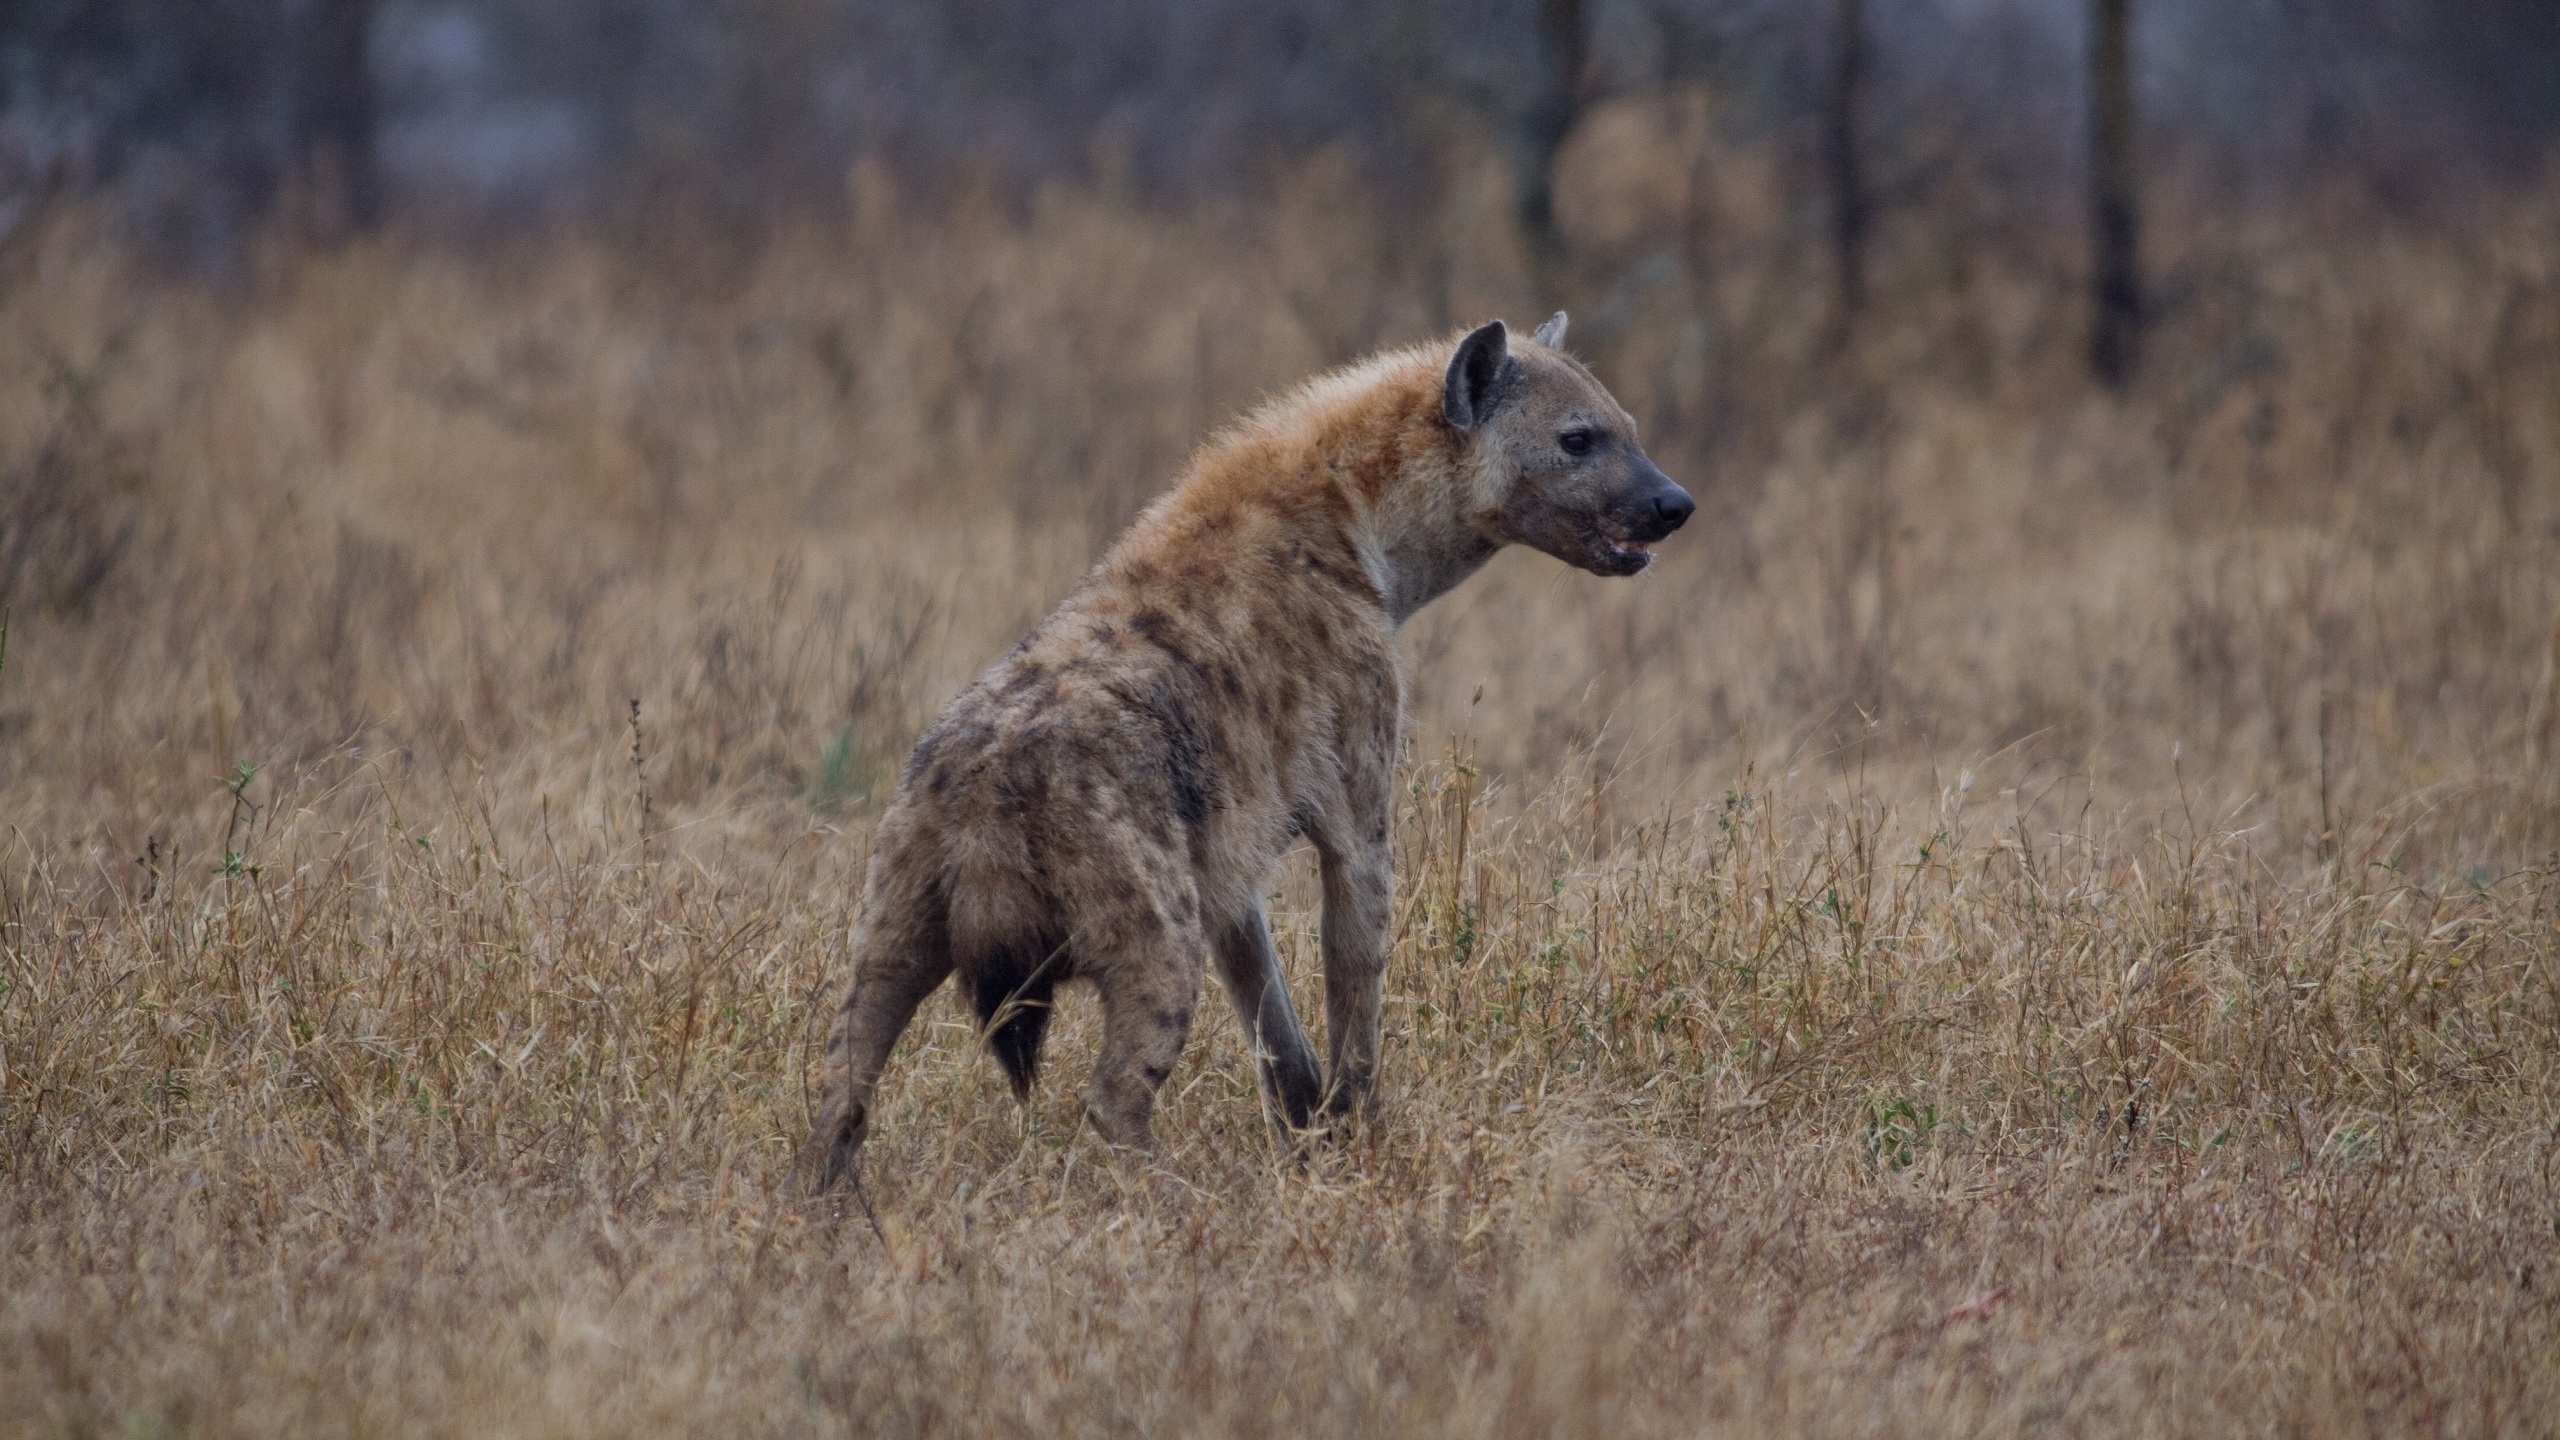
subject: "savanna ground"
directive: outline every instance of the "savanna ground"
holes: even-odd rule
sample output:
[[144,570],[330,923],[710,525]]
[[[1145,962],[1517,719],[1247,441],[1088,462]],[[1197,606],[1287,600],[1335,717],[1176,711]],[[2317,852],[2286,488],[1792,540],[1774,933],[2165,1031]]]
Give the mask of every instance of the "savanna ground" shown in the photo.
[[[2084,383],[2072,227],[2011,234],[1936,213],[1881,235],[1876,310],[1842,343],[1769,155],[1703,141],[1693,106],[1605,110],[1575,142],[1565,203],[1589,291],[1574,336],[1704,508],[1645,578],[1612,584],[1512,555],[1407,629],[1414,716],[1380,1117],[1295,1147],[1264,1124],[1238,1031],[1214,995],[1164,1106],[1162,1176],[1126,1189],[1073,1104],[1093,1014],[1070,997],[1044,1090],[1018,1109],[948,997],[930,1003],[887,1088],[858,1203],[812,1205],[792,1185],[874,815],[915,730],[1061,592],[1208,426],[1317,367],[1524,304],[1494,199],[1455,185],[1416,229],[1325,159],[1272,176],[1257,207],[1158,208],[1100,189],[918,195],[860,169],[842,216],[736,243],[712,234],[267,248],[227,287],[160,276],[77,209],[22,224],[0,256],[0,563],[12,614],[0,682],[0,1432],[17,1435],[2560,1434],[2560,378],[2560,184],[2492,196],[2456,224],[2396,220],[2316,190],[2227,212],[2202,179],[2155,197],[2158,316],[2143,381],[2119,398]],[[1317,908],[1303,855],[1273,905],[1281,954],[1311,1005]]]

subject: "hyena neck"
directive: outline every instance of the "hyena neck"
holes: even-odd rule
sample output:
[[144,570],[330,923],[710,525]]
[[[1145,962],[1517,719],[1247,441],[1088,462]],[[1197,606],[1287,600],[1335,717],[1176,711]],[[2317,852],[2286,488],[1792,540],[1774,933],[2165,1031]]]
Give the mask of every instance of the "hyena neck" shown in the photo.
[[1355,523],[1353,543],[1372,582],[1377,586],[1392,621],[1399,626],[1416,612],[1466,579],[1489,560],[1499,547],[1463,526],[1436,523],[1429,517],[1398,516],[1374,510]]
[[1443,358],[1436,350],[1418,347],[1384,354],[1319,378],[1247,418],[1203,453],[1186,485],[1166,505],[1164,514],[1229,505],[1275,503],[1285,512],[1334,529],[1355,554],[1391,623],[1398,625],[1481,567],[1499,547],[1466,518],[1465,448],[1443,418]]
[[1427,408],[1396,415],[1394,441],[1371,452],[1384,456],[1375,484],[1353,487],[1352,541],[1393,622],[1397,625],[1480,569],[1499,548],[1468,518],[1460,501],[1467,492],[1459,473],[1458,457],[1442,430],[1436,393],[1425,400]]

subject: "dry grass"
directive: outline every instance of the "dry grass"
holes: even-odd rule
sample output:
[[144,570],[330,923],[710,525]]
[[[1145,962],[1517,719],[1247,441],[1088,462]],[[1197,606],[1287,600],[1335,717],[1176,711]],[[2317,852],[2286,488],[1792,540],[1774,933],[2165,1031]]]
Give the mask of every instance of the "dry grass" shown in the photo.
[[[2407,231],[2302,206],[2230,219],[2164,195],[2168,302],[2151,383],[2120,403],[2079,393],[2065,274],[2025,241],[1887,231],[1876,329],[1836,364],[1811,349],[1818,294],[1760,155],[1687,166],[1678,105],[1614,112],[1587,137],[1586,251],[1637,277],[1594,295],[1587,348],[1707,510],[1643,582],[1613,586],[1513,556],[1410,629],[1416,715],[1380,1122],[1291,1152],[1264,1128],[1235,1028],[1215,1006],[1167,1095],[1165,1180],[1124,1191],[1070,1098],[1092,1015],[1070,1000],[1051,1086],[1020,1111],[942,1000],[894,1071],[865,1172],[884,1235],[786,1189],[879,791],[921,721],[1055,597],[1198,433],[1266,389],[1367,345],[1520,303],[1468,185],[1420,242],[1326,162],[1277,178],[1257,211],[1152,214],[1106,195],[921,199],[861,172],[850,217],[711,264],[677,238],[625,250],[559,238],[476,259],[396,243],[270,258],[248,294],[210,294],[135,271],[74,214],[19,237],[0,283],[0,584],[11,607],[0,718],[0,1432],[36,1434],[2545,1434],[2560,1415],[2560,566],[2560,316],[2549,192],[2500,200],[2456,230]],[[1313,885],[1293,871],[1273,908],[1290,974],[1312,983]]]

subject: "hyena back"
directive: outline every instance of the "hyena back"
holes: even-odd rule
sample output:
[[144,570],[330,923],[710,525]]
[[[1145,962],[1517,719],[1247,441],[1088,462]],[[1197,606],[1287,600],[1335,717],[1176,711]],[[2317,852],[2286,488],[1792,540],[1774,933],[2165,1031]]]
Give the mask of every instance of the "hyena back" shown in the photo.
[[[1028,1095],[1057,986],[1073,979],[1099,990],[1105,1033],[1084,1098],[1086,1113],[1112,1146],[1151,1149],[1150,1112],[1188,1037],[1205,960],[1213,964],[1252,1044],[1267,1101],[1292,1127],[1367,1103],[1375,1072],[1392,881],[1389,844],[1402,701],[1395,628],[1510,543],[1528,544],[1598,575],[1634,575],[1695,507],[1642,453],[1631,418],[1562,346],[1561,313],[1519,347],[1497,320],[1450,344],[1394,351],[1312,381],[1205,444],[1175,487],[1140,517],[1057,609],[940,715],[917,745],[879,827],[853,946],[855,974],[829,1045],[830,1078],[812,1148],[822,1190],[844,1175],[868,1131],[874,1088],[892,1048],[924,997],[956,973],[1015,1092]],[[1288,848],[1304,836],[1320,855],[1327,1062],[1321,1067],[1294,1010],[1267,931],[1260,895]]]

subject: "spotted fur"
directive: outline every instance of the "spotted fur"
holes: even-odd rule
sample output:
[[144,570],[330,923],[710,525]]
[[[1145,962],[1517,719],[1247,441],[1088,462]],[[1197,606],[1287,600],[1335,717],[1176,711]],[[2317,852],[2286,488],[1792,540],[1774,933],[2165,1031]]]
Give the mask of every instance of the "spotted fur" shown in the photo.
[[[1205,443],[1175,487],[1140,517],[1064,601],[942,714],[918,743],[879,827],[854,949],[854,977],[829,1044],[830,1078],[812,1149],[822,1190],[844,1174],[867,1133],[877,1077],[920,1001],[955,973],[1017,1094],[1031,1089],[1055,990],[1071,980],[1099,990],[1105,1035],[1083,1102],[1111,1145],[1151,1149],[1150,1112],[1188,1037],[1206,960],[1213,965],[1249,1037],[1269,1104],[1292,1127],[1367,1103],[1375,1074],[1392,883],[1389,842],[1402,701],[1395,628],[1510,543],[1527,543],[1598,574],[1635,574],[1695,507],[1641,452],[1632,421],[1563,344],[1562,314],[1517,348],[1499,320],[1450,343],[1392,351],[1311,381]],[[1260,900],[1282,856],[1302,836],[1321,857],[1327,1062],[1322,1068],[1291,1005]]]

